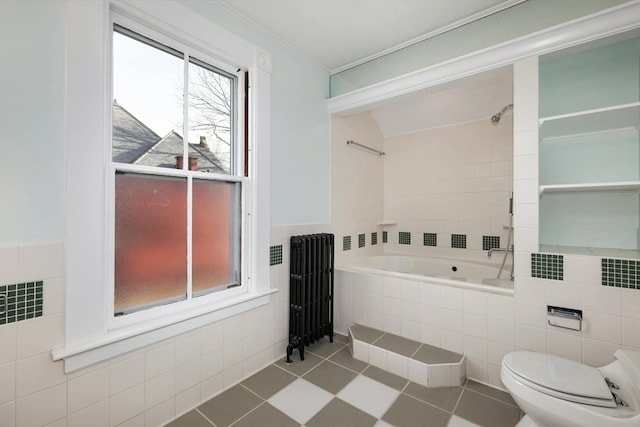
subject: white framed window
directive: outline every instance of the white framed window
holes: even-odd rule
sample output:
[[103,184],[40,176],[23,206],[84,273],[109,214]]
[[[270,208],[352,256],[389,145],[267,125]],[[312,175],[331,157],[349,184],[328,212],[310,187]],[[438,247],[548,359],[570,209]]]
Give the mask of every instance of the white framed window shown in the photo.
[[[54,360],[64,359],[67,373],[267,303],[270,295],[268,256],[269,222],[270,55],[175,2],[134,2],[114,0],[110,2],[71,2],[67,8],[67,164],[66,237],[67,320],[65,348],[53,350]],[[216,83],[218,99],[226,113],[207,118],[201,104],[207,101],[197,89]],[[159,90],[164,84],[175,92],[172,98]],[[120,41],[143,50],[128,52]],[[161,81],[154,87],[142,88],[153,80]],[[135,78],[127,83],[128,74],[137,74]],[[137,101],[126,92],[137,92]]]

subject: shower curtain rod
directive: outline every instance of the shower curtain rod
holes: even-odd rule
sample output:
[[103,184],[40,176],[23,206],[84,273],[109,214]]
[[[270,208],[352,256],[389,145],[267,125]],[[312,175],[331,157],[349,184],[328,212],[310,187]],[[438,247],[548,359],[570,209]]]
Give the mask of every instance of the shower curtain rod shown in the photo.
[[352,144],[375,153],[381,156],[385,155],[385,152],[372,148],[362,144],[356,142],[352,140],[348,140],[346,141],[347,145]]

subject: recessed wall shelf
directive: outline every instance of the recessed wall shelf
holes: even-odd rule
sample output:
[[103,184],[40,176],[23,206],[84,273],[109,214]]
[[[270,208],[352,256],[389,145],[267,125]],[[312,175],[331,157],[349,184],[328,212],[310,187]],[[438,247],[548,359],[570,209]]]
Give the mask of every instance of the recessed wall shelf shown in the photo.
[[640,192],[640,181],[623,181],[621,182],[587,183],[567,184],[541,185],[539,189],[540,196],[546,193],[561,193],[584,192],[604,192],[619,191]]
[[626,131],[637,131],[640,127],[640,102],[636,102],[626,104],[618,105],[602,108],[586,110],[567,114],[539,118],[540,134],[541,141],[545,142],[554,140],[599,133]]

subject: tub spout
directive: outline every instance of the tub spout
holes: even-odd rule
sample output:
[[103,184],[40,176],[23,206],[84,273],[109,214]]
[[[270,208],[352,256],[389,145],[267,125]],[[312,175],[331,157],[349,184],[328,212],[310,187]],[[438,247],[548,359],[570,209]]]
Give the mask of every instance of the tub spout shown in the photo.
[[495,252],[509,252],[513,253],[513,247],[509,248],[492,248],[488,250],[488,257],[491,257],[492,253]]

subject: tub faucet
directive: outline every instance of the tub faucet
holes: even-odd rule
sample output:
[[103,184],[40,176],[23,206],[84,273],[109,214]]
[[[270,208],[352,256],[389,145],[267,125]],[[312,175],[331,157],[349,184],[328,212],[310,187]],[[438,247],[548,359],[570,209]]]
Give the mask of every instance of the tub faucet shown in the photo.
[[491,257],[492,253],[495,252],[509,252],[513,253],[513,247],[509,247],[511,248],[492,248],[488,250],[488,257]]

